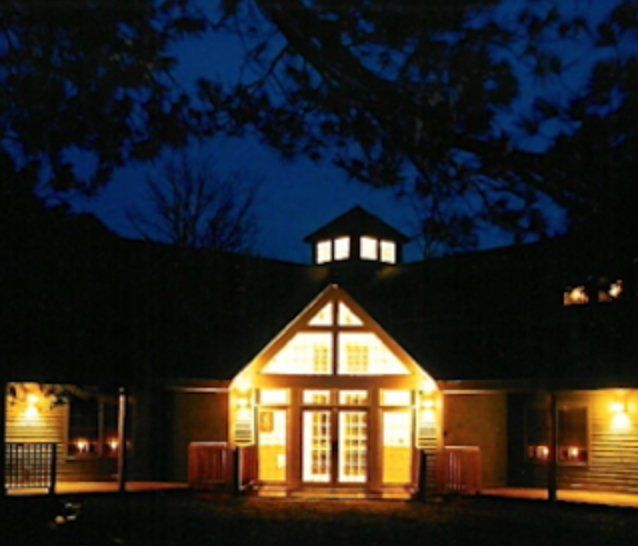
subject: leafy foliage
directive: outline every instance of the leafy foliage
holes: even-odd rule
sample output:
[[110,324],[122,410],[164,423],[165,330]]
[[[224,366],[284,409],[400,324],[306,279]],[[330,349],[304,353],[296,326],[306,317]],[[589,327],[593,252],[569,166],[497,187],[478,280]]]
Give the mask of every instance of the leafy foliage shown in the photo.
[[[330,158],[354,179],[378,187],[391,187],[418,200],[429,236],[443,236],[450,246],[474,246],[480,225],[491,224],[511,231],[517,240],[547,232],[546,203],[548,199],[569,212],[573,225],[589,223],[603,196],[595,188],[603,182],[581,176],[586,163],[575,161],[580,148],[599,169],[606,163],[595,154],[601,146],[611,149],[599,140],[601,124],[611,139],[617,132],[616,114],[629,120],[631,76],[620,84],[617,45],[636,38],[636,1],[625,0],[609,3],[601,18],[567,10],[562,2],[548,1],[521,4],[494,0],[432,0],[427,2],[375,0],[354,3],[319,0],[238,0],[223,2],[219,26],[239,34],[250,46],[245,63],[251,76],[233,89],[228,103],[237,127],[254,126],[266,141],[287,156],[304,154],[314,159]],[[589,88],[559,93],[571,75],[569,54],[594,53]],[[618,103],[601,98],[601,93],[618,92],[618,85],[624,86]],[[636,56],[635,46],[622,68],[628,75]],[[630,173],[625,163],[612,167],[619,173]],[[206,98],[207,86],[202,82],[201,95]],[[620,111],[623,102],[629,111]]]
[[[7,0],[0,7],[0,170],[5,178],[30,187],[45,186],[56,192],[77,189],[90,192],[105,184],[115,168],[133,160],[144,160],[155,157],[164,145],[178,147],[184,144],[192,130],[189,120],[188,96],[170,76],[175,62],[170,50],[179,39],[202,32],[206,21],[188,0],[133,0],[125,2],[113,2],[109,0]],[[78,160],[85,166],[77,169]]]

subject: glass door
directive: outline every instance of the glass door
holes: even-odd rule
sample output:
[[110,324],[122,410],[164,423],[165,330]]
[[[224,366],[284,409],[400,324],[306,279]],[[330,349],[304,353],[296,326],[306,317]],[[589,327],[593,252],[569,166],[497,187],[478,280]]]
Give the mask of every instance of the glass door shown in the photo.
[[286,480],[286,435],[287,411],[283,409],[260,408],[258,415],[258,477],[260,481],[269,482],[281,482]]
[[302,449],[302,481],[312,483],[330,483],[332,471],[332,443],[331,410],[307,410],[303,412]]
[[367,440],[368,436],[367,425],[367,419],[368,415],[366,411],[340,410],[339,415],[339,424],[338,429],[339,433],[338,452],[338,483],[365,483],[367,479]]
[[410,410],[384,410],[382,423],[383,429],[383,453],[382,458],[383,474],[382,478],[384,484],[407,484],[411,482],[412,462],[412,418]]

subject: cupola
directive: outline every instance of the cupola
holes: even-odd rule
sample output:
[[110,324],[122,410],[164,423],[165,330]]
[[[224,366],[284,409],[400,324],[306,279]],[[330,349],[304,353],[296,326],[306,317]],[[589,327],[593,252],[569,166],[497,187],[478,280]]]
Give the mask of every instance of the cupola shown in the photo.
[[402,260],[403,245],[409,242],[409,238],[379,218],[358,205],[346,212],[304,238],[304,241],[312,245],[312,257],[313,263],[318,265],[345,262],[362,262],[388,264],[399,264]]

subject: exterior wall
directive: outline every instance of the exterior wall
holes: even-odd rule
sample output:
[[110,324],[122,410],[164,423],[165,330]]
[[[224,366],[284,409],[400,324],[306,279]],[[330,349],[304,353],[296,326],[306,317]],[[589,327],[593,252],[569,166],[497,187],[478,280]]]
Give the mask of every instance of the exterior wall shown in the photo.
[[188,445],[192,442],[228,442],[228,394],[224,392],[173,392],[167,394],[167,416],[166,439],[165,443],[167,459],[166,466],[166,480],[185,482],[188,476]]
[[505,393],[495,392],[488,394],[446,394],[444,398],[444,419],[443,432],[444,444],[448,446],[458,445],[477,446],[481,449],[482,473],[482,487],[495,487],[504,486],[507,481],[507,397]]
[[[586,464],[559,464],[557,471],[558,488],[565,488],[616,491],[638,493],[638,393],[634,391],[599,390],[561,392],[557,394],[557,407],[568,406],[586,407],[588,416],[588,460]],[[512,395],[509,402],[510,416],[509,430],[513,432],[510,446],[510,484],[520,486],[546,487],[547,469],[545,464],[525,461],[525,435],[524,414],[525,408],[531,405],[542,406],[545,398],[541,395]],[[613,406],[620,400],[625,401],[627,421],[623,427],[615,426]]]

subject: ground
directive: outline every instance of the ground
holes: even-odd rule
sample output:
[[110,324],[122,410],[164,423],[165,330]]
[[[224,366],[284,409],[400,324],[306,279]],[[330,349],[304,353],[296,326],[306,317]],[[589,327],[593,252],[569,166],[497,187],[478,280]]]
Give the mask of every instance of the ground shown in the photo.
[[372,545],[393,544],[440,544],[515,545],[627,544],[638,543],[638,514],[637,510],[560,504],[552,506],[542,502],[488,499],[451,499],[430,503],[387,501],[300,501],[221,497],[172,492],[164,494],[81,496],[63,499],[25,498],[6,499],[0,507],[0,527],[3,531],[2,543],[14,546],[46,545],[85,546],[161,546],[165,545],[198,546],[236,544],[260,546],[294,544],[300,546],[324,544]]

